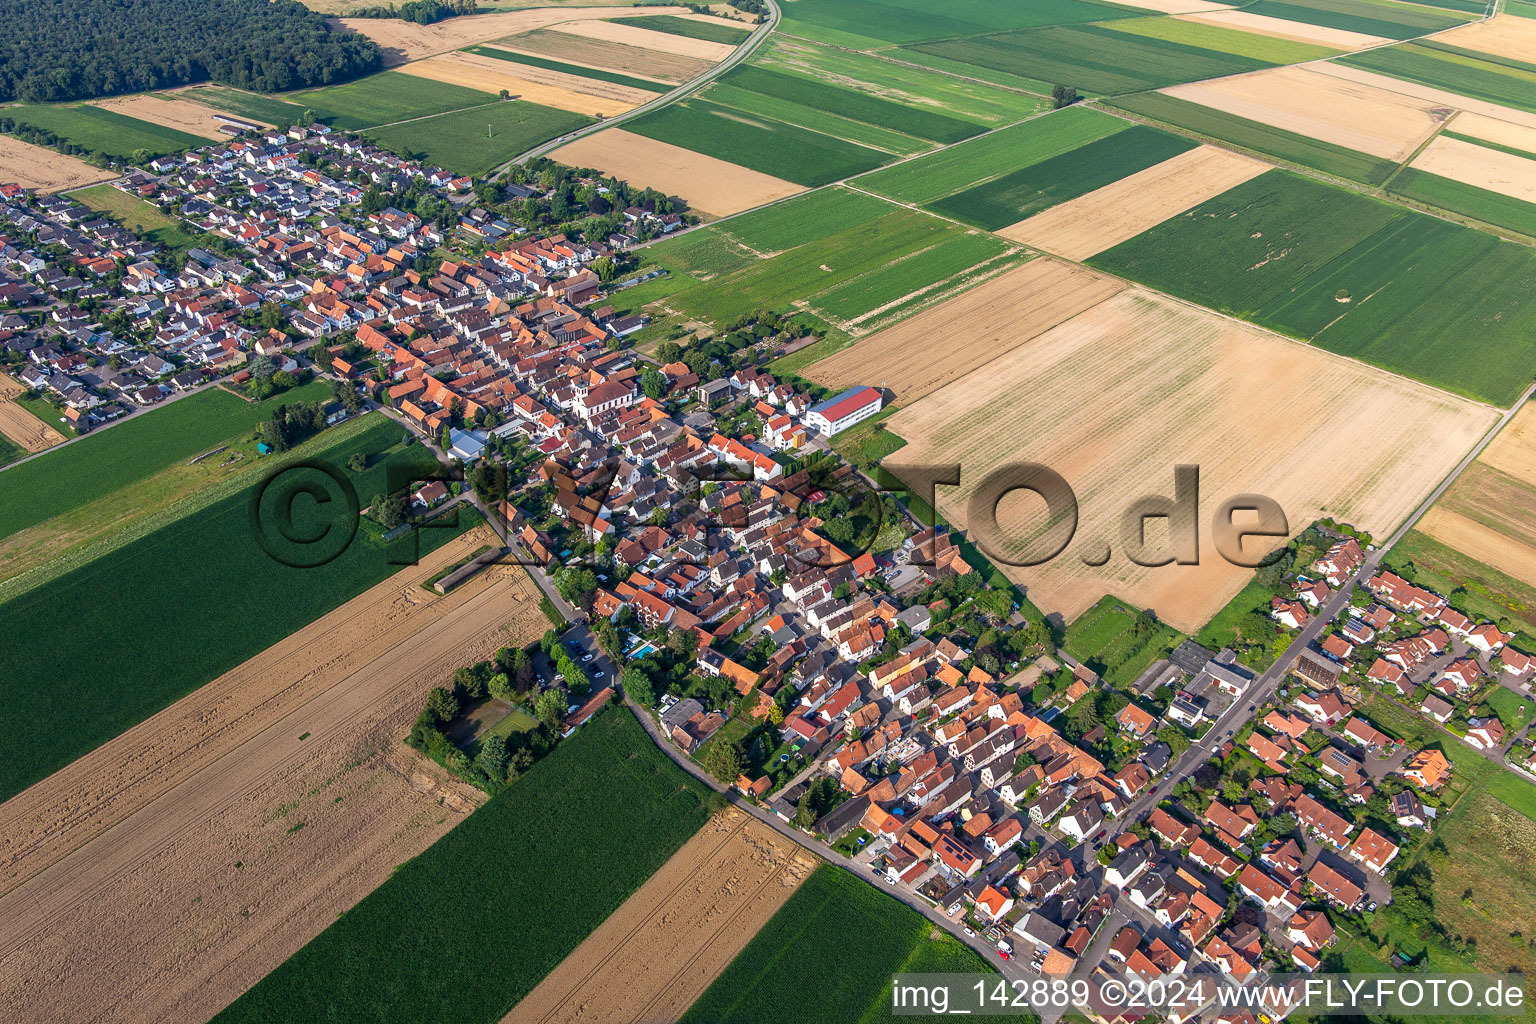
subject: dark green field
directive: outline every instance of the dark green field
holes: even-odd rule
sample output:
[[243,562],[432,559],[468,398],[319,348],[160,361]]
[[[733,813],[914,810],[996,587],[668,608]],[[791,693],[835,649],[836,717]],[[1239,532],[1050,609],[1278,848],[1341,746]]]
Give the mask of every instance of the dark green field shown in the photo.
[[[682,1017],[683,1024],[800,1024],[808,1019],[865,1024],[911,1018],[894,1016],[891,1006],[892,977],[897,973],[996,974],[994,966],[949,934],[937,931],[923,916],[843,870],[825,865],[818,867]],[[1017,1014],[1006,1019],[1026,1024],[1037,1020],[1031,1014]]]
[[1102,676],[1113,687],[1124,687],[1134,682],[1150,664],[1185,638],[1167,624],[1143,622],[1143,628],[1138,632],[1138,609],[1111,597],[1106,596],[1066,627],[1063,649]]
[[1149,92],[1115,99],[1111,105],[1205,136],[1282,160],[1352,180],[1372,184],[1384,183],[1397,167],[1395,163],[1157,92]]
[[1470,16],[1419,6],[1410,6],[1386,0],[1259,0],[1244,7],[1250,13],[1396,39],[1403,39],[1445,29],[1472,20]]
[[[400,569],[366,526],[338,556],[319,568],[292,568],[278,563],[260,543],[252,506],[264,483],[259,482],[0,605],[0,726],[7,737],[7,755],[0,763],[0,801],[55,771]],[[352,482],[363,505],[386,487],[387,466],[437,466],[434,457],[419,446],[392,451],[403,429],[382,421],[365,432],[318,451],[314,457],[339,467],[356,451],[369,456],[370,466],[360,475],[341,470]],[[293,503],[292,535],[314,538],[329,526],[343,539],[340,494],[333,482],[324,493],[338,495],[328,507],[302,496]],[[316,471],[292,470],[268,496],[283,494],[290,483],[329,480]],[[453,537],[460,529],[433,529],[420,534],[423,553]],[[259,516],[266,537],[278,536],[271,506]],[[299,551],[279,542],[279,550],[291,559]]]
[[313,110],[320,119],[341,130],[352,131],[496,102],[497,97],[489,93],[396,72],[385,72],[345,84],[285,94],[280,98]]
[[728,73],[721,81],[726,84],[777,100],[795,103],[857,121],[902,132],[935,142],[953,143],[981,132],[981,125],[954,117],[893,102],[857,89],[839,87],[823,81],[753,66],[745,66]]
[[1085,194],[1196,147],[1192,140],[1140,124],[1067,152],[1057,155],[929,204],[934,212],[991,230],[999,229],[1050,207]]
[[1061,27],[917,44],[910,49],[1025,78],[1071,86],[1085,93],[1112,95],[1271,67],[1270,62],[1171,41],[1116,32],[1106,27],[1090,25]]
[[690,20],[672,15],[641,15],[641,16],[613,18],[615,23],[735,46],[745,41],[752,32],[748,29]]
[[417,155],[426,162],[460,174],[480,176],[538,144],[593,122],[594,118],[521,100],[510,100],[371,130],[365,133],[381,145],[398,153]]
[[784,33],[863,49],[881,43],[905,43],[976,35],[990,31],[1093,22],[1145,13],[1089,0],[1010,0],[1006,5],[990,0],[954,0],[938,5],[919,0],[797,0],[784,11]]
[[626,709],[612,706],[393,876],[214,1019],[222,1023],[452,1021],[456,1024],[495,1024],[706,822],[712,794],[666,759]]
[[1431,43],[1408,43],[1364,52],[1337,59],[1339,63],[1384,74],[1529,111],[1536,111],[1536,68],[1492,56]]
[[214,387],[152,410],[0,474],[0,539],[86,504],[100,496],[150,476],[176,462],[201,453],[271,417],[277,405],[324,400],[331,393],[325,384],[316,382],[255,404]]
[[1408,168],[1391,181],[1390,192],[1470,217],[1489,224],[1510,229],[1536,238],[1536,205],[1508,196],[1414,169]]
[[887,154],[760,115],[751,115],[695,97],[663,108],[624,125],[625,129],[812,188],[874,168],[890,159]]
[[259,95],[221,86],[206,86],[177,91],[174,98],[195,100],[224,113],[277,125],[287,125],[297,123],[306,108],[303,104],[292,103],[270,96]]
[[718,227],[759,253],[773,253],[809,243],[892,212],[891,203],[842,187],[834,187],[796,197],[769,207],[741,214]]
[[1047,114],[964,143],[860,177],[855,185],[902,202],[924,205],[977,184],[1067,152],[1127,128],[1125,120],[1085,107],[1073,106]]
[[1536,251],[1464,227],[1278,170],[1254,179],[1089,260],[1093,265],[1325,347],[1450,390],[1501,405],[1512,402],[1536,374],[1536,353],[1528,341],[1536,329]]
[[670,90],[671,86],[656,82],[608,71],[600,70],[507,50],[492,46],[482,45],[467,48],[467,52],[525,65],[644,90],[660,94]]
[[27,451],[5,436],[0,435],[0,468],[27,455]]
[[48,105],[44,104],[19,104],[3,108],[0,114],[23,124],[49,131],[64,140],[87,150],[115,158],[127,158],[141,149],[152,156],[168,155],[210,144],[210,140],[87,104]]

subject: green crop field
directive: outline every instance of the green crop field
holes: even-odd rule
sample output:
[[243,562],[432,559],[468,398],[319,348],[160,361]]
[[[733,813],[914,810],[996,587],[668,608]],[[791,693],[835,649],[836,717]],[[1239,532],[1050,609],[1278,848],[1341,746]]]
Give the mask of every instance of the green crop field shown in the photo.
[[715,83],[705,94],[708,100],[744,114],[773,119],[828,136],[896,156],[906,156],[930,150],[934,144],[917,136],[850,119],[828,110],[793,102],[740,88],[728,83]]
[[627,710],[613,706],[598,715],[517,781],[491,799],[214,1018],[221,1024],[296,1022],[430,1021],[451,1019],[459,1024],[492,1024],[502,1018],[706,822],[713,796],[660,752]]
[[1511,15],[1529,18],[1536,18],[1536,3],[1531,0],[1505,0],[1503,7],[1503,12]]
[[[808,1007],[814,1007],[815,1019],[863,1024],[894,1019],[891,1008],[892,977],[899,972],[995,974],[995,969],[976,952],[945,933],[930,937],[936,930],[923,916],[845,871],[824,864],[811,874],[682,1017],[683,1024],[769,1024],[805,1021]],[[786,998],[785,984],[792,978],[794,998]],[[1008,1018],[1026,1024],[1033,1019],[1023,1015]]]
[[1464,227],[1279,170],[1262,175],[1091,259],[1093,265],[1328,348],[1447,389],[1498,404],[1511,403],[1536,372],[1528,339],[1536,326],[1536,252]]
[[1142,125],[1137,125],[928,204],[933,211],[994,231],[1050,207],[1085,194],[1196,147],[1193,140]]
[[[892,212],[892,205],[880,199],[842,187],[824,189],[734,217],[716,227],[757,253],[770,254],[812,242]],[[652,249],[666,249],[678,243],[669,242]]]
[[983,127],[972,121],[900,104],[857,89],[842,87],[807,77],[754,66],[745,66],[729,72],[721,81],[725,84],[770,98],[832,113],[851,120],[902,132],[935,142],[953,143],[980,132]]
[[214,387],[146,412],[0,474],[0,539],[86,504],[100,496],[143,479],[179,461],[201,453],[271,417],[277,405],[323,400],[331,393],[325,384],[316,382],[254,404]]
[[490,93],[395,72],[383,72],[353,82],[311,90],[284,94],[283,99],[313,110],[318,118],[341,130],[351,131],[497,102],[497,97]]
[[1480,16],[1487,10],[1487,4],[1478,0],[1402,0],[1405,2],[1457,11],[1462,11]]
[[1460,94],[1530,111],[1536,111],[1536,69],[1516,67],[1486,55],[1416,43],[1408,43],[1338,58],[1340,63],[1452,91]]
[[[280,529],[269,506],[294,483],[319,482],[338,495],[337,486],[317,471],[294,469],[284,476],[258,512],[263,480],[0,605],[0,723],[7,735],[8,755],[0,764],[1,801],[117,735],[398,570],[375,530],[363,527],[335,559],[317,568],[293,568],[276,561],[258,539],[258,522],[269,539]],[[395,450],[403,430],[382,420],[363,433],[327,447],[321,434],[313,458],[341,467],[355,451],[369,456],[371,466],[359,475],[342,470],[365,503],[385,489],[389,466],[436,467],[434,456],[419,446]],[[312,536],[338,526],[328,513],[343,506],[301,498],[293,503],[292,536]],[[426,552],[460,532],[453,528],[422,531],[421,550]],[[302,560],[300,553],[279,545],[290,561]],[[18,469],[47,463],[43,458]]]
[[1258,0],[1243,9],[1254,14],[1397,39],[1403,39],[1449,28],[1470,21],[1471,17],[1422,6],[1409,6],[1389,0]]
[[1044,97],[992,84],[944,74],[866,54],[816,44],[802,39],[775,38],[753,58],[753,65],[810,77],[836,85],[862,89],[909,107],[919,106],[964,120],[992,126],[1011,123],[1045,108]]
[[[678,272],[665,299],[666,308],[718,324],[759,309],[787,311],[797,302],[836,320],[852,320],[913,292],[955,277],[962,271],[1010,251],[1008,243],[919,212],[891,206],[873,198],[839,190],[830,190],[771,207],[739,227],[735,219],[711,230],[720,232],[709,243],[686,237],[653,248],[651,259]],[[849,213],[840,214],[835,208],[840,200],[850,203]],[[873,216],[869,203],[879,203],[887,212]],[[752,251],[774,252],[768,259],[754,258]],[[797,214],[802,228],[798,239],[792,231]],[[824,222],[811,215],[830,210]],[[775,248],[757,248],[767,238]],[[737,239],[750,239],[745,249]]]
[[480,176],[536,145],[593,122],[592,117],[516,99],[369,130],[366,134],[379,144],[398,153],[419,155],[424,161],[460,174]]
[[1160,93],[1151,92],[1114,99],[1112,105],[1183,129],[1271,157],[1364,183],[1381,184],[1391,176],[1398,165],[1392,162]]
[[946,149],[941,151],[863,176],[855,181],[856,186],[902,202],[925,205],[981,183],[1067,152],[1128,128],[1127,121],[1086,107],[1069,107]]
[[736,46],[745,41],[752,34],[749,29],[691,20],[671,15],[644,15],[611,19],[620,24]]
[[1309,43],[1272,37],[1225,27],[1163,17],[1148,17],[1114,21],[1104,26],[1116,32],[1127,33],[1239,56],[1276,65],[1298,63],[1330,57],[1341,52],[1337,49]]
[[45,130],[85,150],[116,158],[128,158],[141,149],[152,156],[168,155],[210,144],[209,139],[162,126],[87,104],[18,104],[0,108],[0,117],[10,118],[21,124]]
[[1135,681],[1146,668],[1184,639],[1178,631],[1151,618],[1141,619],[1136,607],[1106,596],[1067,627],[1063,647],[1070,654],[1102,676],[1111,686],[1124,687]]
[[918,0],[797,0],[785,10],[783,33],[862,50],[883,44],[954,38],[992,31],[1091,22],[1133,16],[1143,12],[1087,0],[1014,0],[1000,5],[991,0],[953,0],[940,6]]
[[293,103],[270,96],[255,94],[224,86],[204,86],[177,91],[172,98],[194,100],[222,112],[275,125],[289,125],[299,122],[305,109],[303,104]]
[[673,86],[640,78],[511,51],[488,45],[467,47],[469,52],[527,66],[542,68],[576,76],[625,86],[659,94],[669,91]]
[[1536,205],[1499,193],[1483,189],[1409,167],[1392,180],[1390,187],[1391,192],[1493,225],[1510,229],[1536,239]]
[[182,251],[197,246],[199,241],[193,229],[181,221],[166,214],[154,205],[124,192],[109,184],[101,184],[70,193],[70,197],[93,209],[107,214],[135,233],[167,248]]
[[27,451],[5,436],[0,435],[0,467],[8,465],[27,455]]
[[1272,62],[1162,39],[1114,31],[1110,26],[1085,25],[1060,27],[916,44],[907,49],[952,59],[984,69],[1070,86],[1087,93],[1113,95],[1270,67]]
[[868,170],[887,161],[887,154],[764,116],[749,114],[695,97],[661,109],[624,124],[626,130],[689,149],[812,188]]

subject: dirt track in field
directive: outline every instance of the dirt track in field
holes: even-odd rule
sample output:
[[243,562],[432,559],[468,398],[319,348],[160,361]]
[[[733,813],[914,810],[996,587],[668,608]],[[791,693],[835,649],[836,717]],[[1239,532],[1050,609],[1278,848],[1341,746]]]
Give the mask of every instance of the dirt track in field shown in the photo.
[[595,114],[606,117],[625,112],[656,97],[655,93],[620,85],[515,63],[484,55],[457,52],[407,64],[398,69],[402,73],[496,94],[505,88],[513,98],[589,115]]
[[1272,168],[1270,164],[1213,146],[1200,146],[998,231],[1002,236],[1074,260],[1084,260],[1132,237]]
[[14,399],[25,392],[25,387],[14,379],[4,374],[0,374],[0,433],[25,449],[28,453],[36,453],[61,443],[65,440],[61,432],[16,403]]
[[1536,161],[1460,140],[1442,136],[1434,139],[1412,163],[1411,167],[1530,203],[1536,203]]
[[686,200],[693,211],[717,218],[805,191],[802,186],[721,160],[617,128],[613,128],[584,137],[550,154],[552,159],[577,167],[592,167],[640,186],[648,186]]
[[504,1018],[504,1024],[578,1024],[585,1021],[671,1023],[680,1017],[817,865],[813,856],[739,810],[732,807],[716,816]]
[[1336,77],[1305,67],[1285,67],[1166,88],[1163,93],[1251,120],[1383,158],[1402,162],[1428,139],[1451,112],[1428,101]]
[[879,385],[895,391],[895,401],[908,406],[1125,288],[1123,281],[1052,259],[1037,259],[814,363],[805,373],[810,379],[835,390],[859,384]]
[[609,7],[547,7],[459,16],[428,25],[419,25],[397,19],[331,18],[332,27],[365,35],[385,50],[385,63],[391,66],[506,36],[564,22],[654,14],[690,14],[686,6],[660,7],[613,6]]
[[[902,454],[911,462],[961,463],[961,486],[940,489],[940,507],[950,521],[965,526],[969,494],[988,471],[1007,462],[1036,461],[1059,473],[1074,490],[1081,513],[1075,537],[1062,554],[1037,567],[999,567],[1023,585],[1034,603],[1071,621],[1105,593],[1116,594],[1185,631],[1200,627],[1242,587],[1252,573],[1226,561],[1215,548],[1210,523],[1218,505],[1229,496],[1255,492],[1279,502],[1293,534],[1324,513],[1381,535],[1395,527],[1491,425],[1497,414],[1488,408],[1132,287],[1021,346],[890,418],[888,428],[911,443]],[[1200,466],[1200,565],[1147,568],[1128,559],[1120,516],[1143,496],[1173,495],[1175,465]],[[1005,497],[998,510],[1004,557],[1041,557],[1046,521],[1038,498]],[[1339,445],[1365,436],[1373,443],[1341,459]],[[1159,550],[1165,532],[1161,520],[1150,520],[1146,533]]]
[[94,167],[85,161],[24,142],[9,135],[0,134],[0,183],[16,183],[28,188],[47,193],[70,190],[117,177],[115,172]]
[[456,668],[536,636],[544,625],[532,583],[520,567],[495,567],[442,598],[422,590],[419,582],[485,542],[484,527],[455,541],[0,806],[0,1020],[51,1022],[101,1019],[143,1021],[208,1019],[470,812],[484,794],[453,779],[400,743],[430,687],[447,682]]

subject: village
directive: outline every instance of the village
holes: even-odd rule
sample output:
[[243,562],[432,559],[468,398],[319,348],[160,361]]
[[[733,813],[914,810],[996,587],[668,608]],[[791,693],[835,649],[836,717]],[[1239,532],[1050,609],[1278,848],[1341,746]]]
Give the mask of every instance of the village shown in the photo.
[[[645,237],[675,231],[679,217],[627,210],[635,231],[596,242],[522,232],[474,205],[471,184],[317,126],[202,150],[128,174],[118,186],[229,242],[228,253],[192,247],[178,271],[167,252],[73,202],[3,186],[0,298],[19,310],[0,318],[0,343],[25,359],[21,382],[56,399],[80,432],[214,381],[248,383],[258,356],[267,372],[312,369],[353,387],[432,447],[456,479],[409,487],[411,509],[423,515],[464,489],[496,526],[505,556],[523,560],[573,631],[535,686],[568,700],[567,731],[622,695],[650,715],[659,742],[735,789],[741,801],[843,857],[856,873],[988,946],[1005,977],[1226,975],[1257,984],[1274,972],[1323,969],[1340,924],[1392,905],[1391,865],[1430,834],[1452,761],[1392,737],[1360,710],[1364,691],[1400,702],[1428,686],[1415,711],[1500,764],[1521,739],[1480,708],[1494,691],[1526,701],[1533,663],[1496,624],[1471,620],[1443,598],[1374,565],[1368,546],[1340,533],[1321,558],[1294,571],[1269,618],[1308,639],[1268,669],[1186,640],[1121,690],[1057,648],[1047,624],[1024,616],[1012,589],[942,524],[921,522],[834,451],[838,434],[880,413],[888,395],[865,385],[833,394],[760,368],[768,352],[746,347],[732,360],[648,359],[625,342],[645,319],[614,313],[611,283],[592,268]],[[363,199],[424,185],[445,207],[436,220]],[[475,255],[444,257],[445,223],[482,241]],[[740,326],[769,349],[780,339],[771,312]],[[482,558],[441,582],[450,589],[494,558]],[[1246,1024],[1254,1015],[1238,1010],[1211,1019]]]

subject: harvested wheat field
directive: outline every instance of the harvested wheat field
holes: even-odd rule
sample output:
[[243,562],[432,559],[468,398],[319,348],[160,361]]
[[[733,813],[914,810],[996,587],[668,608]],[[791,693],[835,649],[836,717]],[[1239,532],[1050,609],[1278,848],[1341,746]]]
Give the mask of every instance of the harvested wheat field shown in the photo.
[[70,190],[117,177],[115,172],[95,167],[82,160],[24,142],[10,135],[0,134],[0,183],[15,183],[27,188],[46,193]]
[[1447,90],[1336,63],[1322,62],[1308,65],[1308,69],[1329,77],[1366,86],[1385,92],[1394,92],[1432,106],[1447,109],[1454,108],[1466,112],[1476,113],[1513,124],[1536,128],[1536,114],[1492,102],[1477,99]]
[[392,66],[498,38],[563,22],[651,14],[687,14],[688,8],[681,6],[636,7],[548,7],[460,16],[427,25],[420,25],[396,19],[339,18],[331,20],[332,26],[361,34],[377,43],[384,51],[385,64]]
[[495,41],[495,45],[500,48],[602,70],[610,71],[671,84],[679,84],[697,77],[715,66],[715,62],[642,48],[624,43],[592,38],[548,29]]
[[1403,161],[1437,129],[1451,112],[1429,102],[1356,82],[1348,82],[1306,67],[1284,67],[1168,88],[1161,91],[1174,97],[1386,159]]
[[1497,15],[1485,21],[1477,21],[1435,36],[1435,41],[1529,63],[1536,60],[1536,19],[1506,14]]
[[38,452],[63,442],[65,438],[58,430],[15,403],[14,399],[25,392],[26,387],[6,374],[0,373],[0,432],[29,452]]
[[223,122],[216,119],[214,109],[202,103],[149,94],[139,94],[92,101],[92,105],[151,123],[211,139],[226,139],[228,134],[218,131]]
[[[909,442],[902,463],[961,463],[962,485],[940,490],[940,509],[956,525],[968,524],[966,500],[987,472],[1008,462],[1036,461],[1059,473],[1075,491],[1082,513],[1075,538],[1061,555],[1038,567],[1001,567],[1041,608],[1073,620],[1107,592],[1149,609],[1182,630],[1200,627],[1246,583],[1252,572],[1226,562],[1215,548],[1209,523],[1219,503],[1233,495],[1258,492],[1280,503],[1293,534],[1324,513],[1378,534],[1390,532],[1445,475],[1497,417],[1489,408],[1137,288],[1129,288],[892,416],[886,426]],[[1175,465],[1200,466],[1200,565],[1147,568],[1130,562],[1122,542],[1119,517],[1142,496],[1173,494]],[[1041,552],[1036,541],[1048,527],[1039,501],[1021,494],[1005,498],[996,512],[1004,536],[999,554],[1017,559]],[[1340,459],[1340,446],[1367,436],[1373,443]],[[1147,538],[1157,546],[1166,525],[1152,519]]]
[[7,983],[0,990],[0,1018],[23,1021],[108,1020],[206,1020],[385,880],[398,864],[418,854],[483,801],[482,792],[459,783],[399,743],[430,687],[446,682],[458,667],[539,635],[544,624],[532,582],[520,567],[494,567],[441,598],[422,590],[421,581],[491,538],[484,527],[454,542],[16,797],[0,810],[0,957]]
[[1486,464],[1527,484],[1536,486],[1536,405],[1527,403],[1511,420],[1480,455],[1478,461]]
[[[521,73],[524,66],[476,54],[456,52],[404,65],[398,69],[402,73],[496,94],[505,88],[513,98],[585,114],[596,114],[606,117],[625,112],[640,104],[655,98],[655,94],[630,87],[528,66],[528,74]],[[520,69],[517,74],[507,73],[512,68]]]
[[1010,352],[1028,340],[1094,306],[1126,287],[1124,281],[1052,259],[1039,258],[816,362],[805,371],[807,378],[834,390],[860,384],[880,385],[895,392],[895,401],[907,406]]
[[1519,124],[1473,112],[1461,112],[1447,129],[1484,141],[1536,153],[1536,127]]
[[1084,260],[1271,169],[1267,163],[1206,144],[1000,230],[1000,235],[1073,260]]
[[719,813],[505,1017],[506,1024],[574,1024],[589,1020],[675,1022],[815,868],[816,857],[735,807]]
[[1390,38],[1235,10],[1186,15],[1180,19],[1219,27],[1235,29],[1292,41],[1310,43],[1346,51],[1352,51],[1393,42]]
[[1418,531],[1497,571],[1536,587],[1536,548],[1504,532],[1437,504],[1415,525]]
[[729,44],[699,39],[608,21],[577,21],[550,26],[556,32],[627,45],[639,48],[716,63],[726,58],[736,49]]
[[1434,139],[1412,163],[1411,167],[1531,203],[1536,203],[1536,161],[1457,139],[1442,136]]
[[585,137],[550,153],[552,159],[577,167],[592,167],[611,175],[685,199],[694,212],[718,218],[805,191],[802,186],[686,149],[614,128]]

